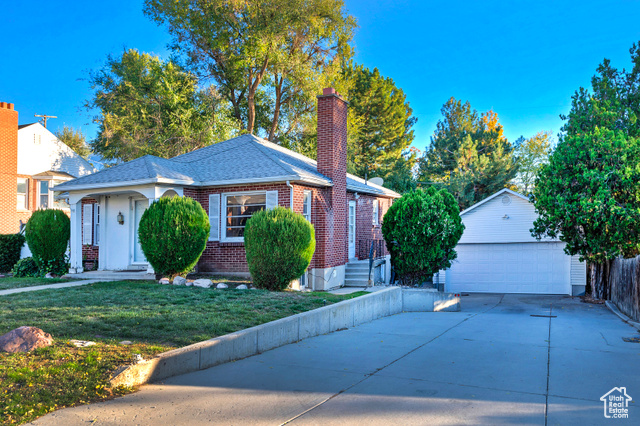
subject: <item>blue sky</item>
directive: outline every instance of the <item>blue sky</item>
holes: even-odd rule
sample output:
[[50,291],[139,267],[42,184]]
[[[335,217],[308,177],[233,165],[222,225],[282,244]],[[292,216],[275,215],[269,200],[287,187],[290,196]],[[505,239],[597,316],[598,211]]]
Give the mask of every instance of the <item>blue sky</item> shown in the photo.
[[[424,150],[440,116],[440,109],[450,96],[469,101],[479,112],[491,109],[498,113],[506,135],[512,141],[521,135],[530,136],[540,130],[550,130],[556,135],[562,123],[558,115],[569,111],[571,94],[580,86],[588,86],[598,64],[607,56],[618,67],[630,67],[628,48],[640,39],[640,2],[636,0],[584,1],[472,1],[346,0],[346,8],[357,18],[359,26],[355,36],[356,61],[370,67],[376,67],[404,90],[418,120],[414,145]],[[52,131],[64,124],[80,127],[91,139],[97,130],[81,103],[91,94],[85,78],[88,70],[99,68],[109,53],[118,53],[128,46],[167,57],[168,35],[142,15],[142,0],[80,1],[35,1],[4,3],[0,17],[3,39],[0,49],[0,101],[15,103],[22,123],[34,122],[34,113],[56,115],[60,118],[49,121]]]

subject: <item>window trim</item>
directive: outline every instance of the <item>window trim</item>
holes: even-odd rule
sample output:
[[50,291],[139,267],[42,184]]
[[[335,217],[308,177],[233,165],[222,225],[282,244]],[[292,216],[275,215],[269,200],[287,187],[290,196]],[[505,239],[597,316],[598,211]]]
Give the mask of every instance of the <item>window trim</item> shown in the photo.
[[[303,216],[311,223],[312,219],[312,206],[313,192],[310,190],[304,190],[303,193]],[[309,196],[307,209],[308,207],[308,218],[304,216],[305,198],[308,194]]]
[[[29,204],[30,206],[29,199],[29,183],[30,179],[25,177],[17,177],[17,183],[23,180],[26,186],[26,192],[24,193],[25,199],[24,206],[20,207],[16,206],[18,211],[29,211]],[[19,195],[23,193],[17,193],[17,186],[16,188],[16,194]]]
[[374,226],[378,226],[380,224],[379,217],[380,204],[378,199],[374,199],[373,202],[372,210],[373,224]]
[[55,185],[51,183],[58,180],[58,184],[72,180],[72,178],[63,177],[59,176],[45,176],[41,177],[33,178],[36,183],[36,198],[35,202],[37,210],[42,208],[41,201],[41,186],[40,188],[41,182],[48,181],[48,202],[47,209],[60,209],[64,211],[69,211],[71,207],[55,207],[54,189]]
[[259,191],[247,191],[224,193],[220,194],[221,196],[220,209],[220,221],[221,225],[220,228],[220,242],[223,243],[244,242],[244,237],[227,237],[226,233],[227,229],[226,220],[227,202],[227,198],[229,197],[247,195],[265,195],[265,211],[267,208],[267,190],[261,190]]

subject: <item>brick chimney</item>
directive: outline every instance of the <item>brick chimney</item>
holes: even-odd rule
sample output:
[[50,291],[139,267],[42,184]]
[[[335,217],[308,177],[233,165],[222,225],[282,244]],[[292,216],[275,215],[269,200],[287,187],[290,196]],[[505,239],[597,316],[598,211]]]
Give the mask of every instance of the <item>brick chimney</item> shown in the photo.
[[17,160],[18,138],[18,112],[14,110],[14,106],[12,103],[0,102],[0,234],[16,233],[18,231],[17,212]]
[[323,268],[329,268],[345,264],[348,259],[347,232],[347,202],[346,181],[347,159],[347,117],[348,103],[332,88],[325,88],[322,95],[318,96],[317,121],[317,171],[332,180],[333,186],[328,190],[325,211],[323,212],[325,229],[319,230],[317,237],[318,247],[316,251],[317,259]]

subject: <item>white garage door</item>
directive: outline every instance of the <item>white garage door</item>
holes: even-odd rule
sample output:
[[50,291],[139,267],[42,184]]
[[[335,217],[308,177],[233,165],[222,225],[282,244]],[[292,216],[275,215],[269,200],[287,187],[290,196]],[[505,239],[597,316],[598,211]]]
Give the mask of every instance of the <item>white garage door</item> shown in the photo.
[[570,279],[570,257],[563,252],[564,243],[512,243],[508,244],[461,244],[456,247],[458,257],[446,274],[447,291],[452,292],[531,293],[548,294],[571,294]]

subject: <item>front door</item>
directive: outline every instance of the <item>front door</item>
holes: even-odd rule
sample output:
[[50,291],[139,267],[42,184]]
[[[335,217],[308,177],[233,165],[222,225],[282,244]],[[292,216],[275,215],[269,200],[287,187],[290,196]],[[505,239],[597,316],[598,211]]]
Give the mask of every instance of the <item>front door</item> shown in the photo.
[[143,199],[145,200],[134,200],[134,225],[133,230],[134,234],[133,237],[134,241],[133,258],[133,263],[146,263],[147,261],[141,248],[138,235],[138,230],[141,217],[144,212],[147,208],[149,204],[149,200]]
[[354,259],[356,256],[356,201],[349,201],[348,218],[348,255],[349,259]]

